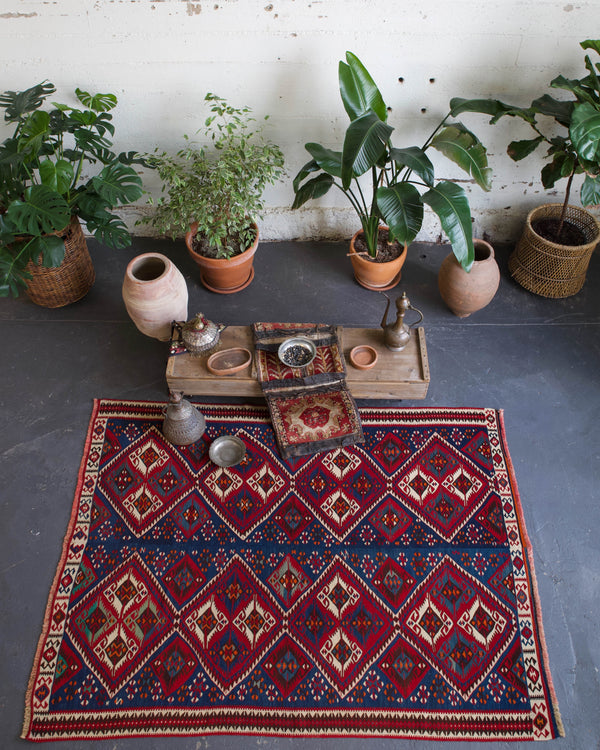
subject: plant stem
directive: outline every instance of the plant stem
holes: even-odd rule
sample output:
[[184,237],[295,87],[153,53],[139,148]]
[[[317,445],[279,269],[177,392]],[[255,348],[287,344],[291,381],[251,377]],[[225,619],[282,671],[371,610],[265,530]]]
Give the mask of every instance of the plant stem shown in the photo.
[[570,194],[572,182],[575,174],[575,170],[573,170],[569,177],[566,189],[565,199],[563,204],[560,218],[559,225],[557,232],[557,240],[560,240],[560,238],[565,220]]

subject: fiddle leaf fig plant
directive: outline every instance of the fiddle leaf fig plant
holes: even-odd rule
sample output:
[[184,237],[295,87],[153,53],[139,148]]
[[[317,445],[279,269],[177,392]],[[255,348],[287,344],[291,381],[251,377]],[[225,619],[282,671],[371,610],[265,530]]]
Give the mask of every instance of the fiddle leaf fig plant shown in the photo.
[[[131,239],[124,222],[112,212],[119,205],[135,202],[143,193],[141,181],[132,164],[144,162],[134,152],[116,154],[112,150],[113,126],[110,111],[118,104],[114,94],[91,94],[77,88],[75,94],[81,108],[53,102],[50,110],[41,109],[56,89],[52,83],[43,82],[21,92],[7,91],[0,95],[0,106],[5,110],[4,121],[14,129],[0,147],[0,296],[17,295],[30,276],[26,270],[28,262],[41,260],[42,265],[49,267],[61,265],[64,257],[64,242],[60,236],[73,215],[80,217],[98,240],[111,247],[122,248],[130,245]],[[93,176],[84,175],[85,165],[96,165]]]
[[[508,116],[523,120],[533,129],[535,136],[530,139],[512,141],[508,146],[507,153],[516,162],[528,156],[543,144],[547,147],[545,158],[549,160],[541,170],[541,180],[545,189],[551,189],[560,179],[567,179],[561,215],[554,239],[560,240],[574,177],[580,174],[585,175],[580,190],[580,197],[583,207],[600,204],[600,62],[593,63],[589,55],[585,55],[584,62],[587,74],[580,79],[569,79],[560,74],[550,82],[550,87],[570,92],[572,98],[567,100],[557,99],[547,94],[533,100],[529,107],[520,107],[491,99],[464,99],[456,98],[451,100],[451,113],[455,116],[468,112],[482,113],[491,116],[490,123],[494,124],[503,117]],[[579,43],[583,50],[591,50],[600,54],[600,40],[587,40]],[[554,121],[551,128],[547,128],[548,118]]]
[[[416,238],[423,224],[425,204],[429,205],[438,216],[456,257],[465,270],[470,270],[474,259],[471,212],[466,192],[454,182],[436,179],[434,166],[426,151],[432,147],[455,163],[486,191],[491,189],[491,171],[488,166],[486,150],[477,137],[460,122],[448,122],[449,113],[440,123],[422,146],[393,147],[391,139],[396,130],[388,123],[388,109],[376,84],[360,60],[352,52],[346,52],[346,62],[339,62],[339,89],[343,105],[350,120],[341,150],[335,151],[314,143],[307,143],[305,147],[312,158],[299,171],[293,182],[295,197],[292,208],[299,208],[309,200],[323,197],[333,185],[343,192],[359,217],[369,255],[375,260],[377,256],[379,229],[382,222],[389,226],[389,242],[396,240],[406,246]],[[370,173],[370,192],[361,177]]]
[[255,240],[254,222],[264,210],[264,190],[268,184],[274,184],[284,173],[284,157],[280,148],[263,137],[261,126],[255,126],[250,107],[233,107],[216,94],[208,93],[205,97],[210,113],[201,132],[206,145],[197,146],[184,136],[188,144],[173,156],[158,150],[147,158],[149,165],[156,169],[166,196],[159,197],[154,214],[141,222],[149,222],[161,232],[174,238],[188,232],[193,221],[197,223],[196,238],[202,242],[198,251],[210,257],[227,258],[245,251]]

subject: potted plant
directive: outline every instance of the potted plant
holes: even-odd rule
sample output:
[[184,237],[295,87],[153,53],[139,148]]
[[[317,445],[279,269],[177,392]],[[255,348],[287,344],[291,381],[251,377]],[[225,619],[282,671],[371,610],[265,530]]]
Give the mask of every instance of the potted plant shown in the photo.
[[[324,196],[333,185],[342,191],[358,215],[361,227],[351,242],[351,258],[357,280],[369,288],[385,289],[397,283],[407,247],[417,236],[423,223],[424,204],[428,204],[438,216],[455,254],[462,266],[468,270],[473,263],[474,253],[469,202],[465,191],[454,182],[435,179],[434,167],[427,154],[429,148],[435,148],[460,166],[485,190],[489,190],[491,171],[487,165],[486,150],[475,135],[458,122],[448,123],[449,114],[440,123],[422,146],[394,147],[390,139],[395,128],[388,124],[388,109],[377,86],[360,60],[350,52],[346,52],[346,62],[339,63],[339,88],[342,101],[350,120],[341,151],[335,151],[314,143],[305,144],[312,159],[300,169],[293,182],[295,197],[293,208],[299,208],[309,200]],[[362,269],[385,270],[373,280],[363,277]],[[368,172],[370,176],[369,192],[361,179]],[[399,257],[391,269],[387,263],[393,254]]]
[[[42,108],[47,98],[56,91],[52,83],[44,82],[20,92],[6,91],[0,98],[0,105],[5,111],[4,121],[15,128],[0,148],[0,296],[17,295],[24,286],[32,300],[44,306],[59,307],[82,297],[93,284],[94,272],[79,220],[86,222],[88,230],[103,244],[119,248],[130,245],[130,236],[123,221],[112,212],[116,206],[137,200],[142,194],[141,180],[132,166],[136,154],[116,154],[111,150],[114,128],[110,111],[118,104],[114,94],[90,94],[77,88],[75,94],[82,108],[56,103],[48,111]],[[93,176],[83,175],[86,164],[100,165]]]
[[275,183],[284,173],[284,158],[280,148],[263,137],[261,128],[254,127],[249,107],[234,108],[216,94],[208,93],[205,98],[211,112],[202,132],[207,144],[200,146],[189,143],[173,157],[164,152],[148,156],[149,165],[155,168],[163,183],[162,190],[168,194],[158,200],[155,213],[148,220],[162,233],[175,237],[184,233],[189,253],[200,268],[201,281],[207,288],[220,293],[231,293],[247,287],[254,275],[253,257],[258,245],[259,235],[256,219],[260,217],[264,207],[263,193],[267,185]]
[[[582,288],[591,255],[600,237],[598,222],[590,212],[569,203],[575,175],[585,175],[580,190],[580,199],[583,207],[600,204],[600,63],[595,63],[585,54],[586,75],[579,79],[569,79],[560,74],[550,82],[550,87],[570,91],[571,99],[558,99],[546,94],[532,101],[529,107],[522,108],[496,100],[476,99],[472,100],[456,99],[451,100],[451,112],[456,115],[466,112],[477,112],[491,115],[491,124],[506,116],[522,119],[533,129],[535,135],[532,139],[513,141],[508,146],[507,153],[516,162],[532,153],[543,144],[548,148],[545,155],[549,162],[541,169],[541,180],[545,189],[551,189],[561,179],[568,180],[562,204],[545,204],[530,212],[521,238],[509,260],[509,269],[517,281],[528,290],[546,297],[566,297],[576,293]],[[600,53],[600,40],[587,40],[580,43],[581,48]]]

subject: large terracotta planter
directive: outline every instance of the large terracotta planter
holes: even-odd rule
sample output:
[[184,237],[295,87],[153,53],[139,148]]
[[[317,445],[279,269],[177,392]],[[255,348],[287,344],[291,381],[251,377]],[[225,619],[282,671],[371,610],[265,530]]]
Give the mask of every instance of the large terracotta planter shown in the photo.
[[56,233],[64,240],[65,248],[65,256],[60,266],[54,267],[45,267],[40,264],[29,262],[26,269],[32,278],[27,281],[26,292],[29,298],[37,305],[48,308],[56,308],[65,306],[75,302],[84,297],[93,285],[95,278],[95,272],[78,216],[72,216],[69,224],[63,232]]
[[188,312],[188,292],[184,276],[167,257],[158,253],[145,253],[132,259],[127,267],[122,288],[122,294],[128,314],[140,332],[148,336],[164,341],[169,340],[171,333],[171,325],[173,321],[186,321]]
[[452,312],[459,317],[466,317],[488,305],[495,295],[500,281],[500,273],[492,246],[483,240],[474,239],[475,259],[470,272],[465,272],[452,252],[442,262],[438,276],[438,284],[440,293],[443,299]]
[[[350,257],[356,281],[365,288],[378,291],[384,291],[395,287],[401,279],[401,269],[406,259],[407,253],[407,246],[399,257],[391,261],[380,263],[374,262],[357,253],[355,246],[356,238],[364,232],[361,228],[353,236],[350,242]],[[383,226],[379,229],[388,229]]]
[[228,258],[208,258],[196,252],[193,247],[193,241],[197,231],[197,224],[193,223],[185,237],[188,252],[200,269],[200,276],[202,284],[211,291],[223,294],[228,294],[240,291],[248,286],[254,278],[253,258],[258,246],[259,234],[257,225],[253,224],[256,234],[254,243],[242,253]]
[[600,226],[594,216],[583,208],[568,205],[565,220],[581,230],[585,241],[583,245],[563,245],[540,236],[532,227],[536,221],[546,218],[559,219],[562,209],[562,204],[545,204],[532,210],[528,215],[522,235],[514,251],[509,258],[509,270],[514,279],[527,290],[544,297],[555,298],[562,298],[574,295],[580,291],[585,281],[587,270],[591,256],[600,239]]

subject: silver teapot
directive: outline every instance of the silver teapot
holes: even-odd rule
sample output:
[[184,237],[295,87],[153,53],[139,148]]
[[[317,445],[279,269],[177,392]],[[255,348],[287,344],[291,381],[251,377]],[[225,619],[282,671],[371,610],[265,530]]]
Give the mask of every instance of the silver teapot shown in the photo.
[[219,342],[221,331],[227,326],[210,321],[201,313],[197,313],[195,317],[186,323],[182,324],[175,322],[172,324],[179,332],[180,339],[188,352],[193,356],[201,356],[215,348]]

